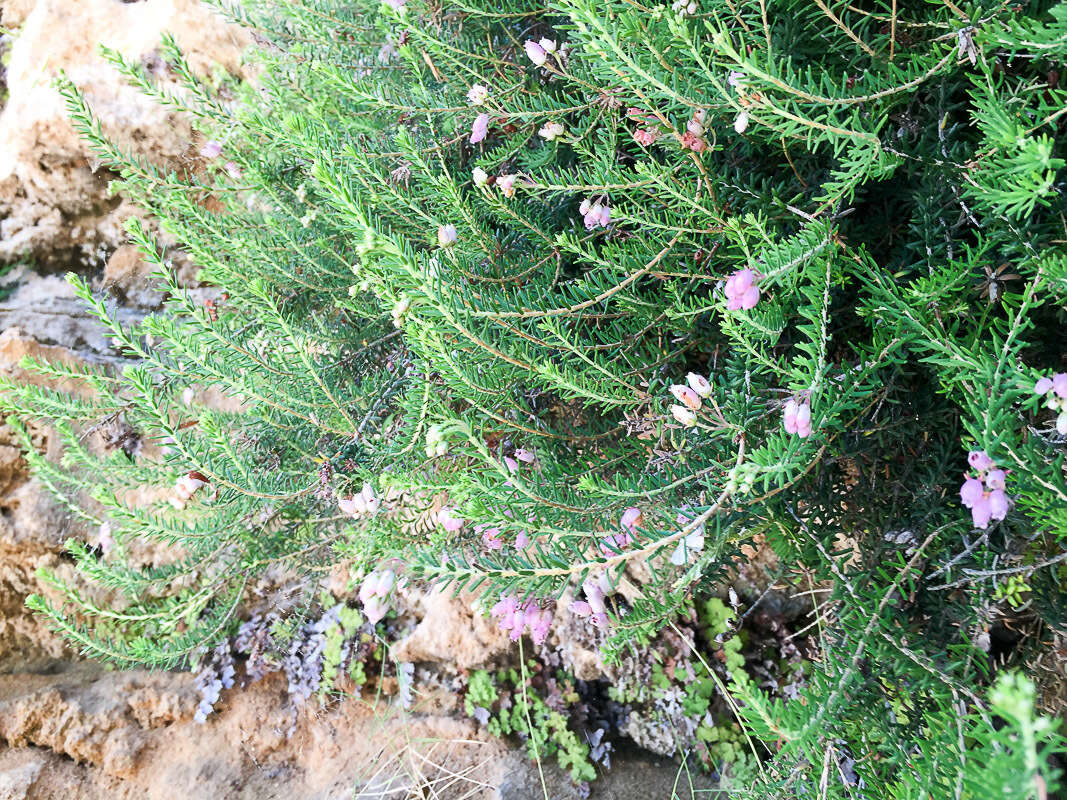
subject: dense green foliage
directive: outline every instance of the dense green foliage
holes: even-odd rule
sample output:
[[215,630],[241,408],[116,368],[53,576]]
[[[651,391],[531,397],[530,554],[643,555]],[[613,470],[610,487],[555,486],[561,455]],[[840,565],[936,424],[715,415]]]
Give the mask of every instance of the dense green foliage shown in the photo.
[[[1063,196],[1067,91],[1058,84],[1067,49],[1065,3],[799,3],[788,0],[705,0],[675,9],[620,0],[430,4],[304,0],[296,3],[243,2],[236,16],[259,33],[264,68],[256,87],[195,79],[171,44],[164,56],[187,90],[163,94],[138,65],[115,63],[158,101],[188,110],[221,151],[165,173],[115,150],[72,87],[64,87],[74,119],[104,161],[200,267],[200,280],[224,292],[207,306],[178,283],[166,252],[139,223],[129,231],[164,281],[165,309],[123,329],[83,282],[78,289],[134,363],[119,376],[51,364],[41,372],[88,383],[91,396],[7,384],[5,402],[20,418],[52,421],[67,443],[62,465],[29,453],[37,473],[91,525],[107,524],[115,549],[108,557],[72,544],[83,572],[132,598],[124,609],[98,608],[68,588],[66,609],[33,601],[88,652],[127,661],[175,664],[228,630],[247,581],[275,562],[308,569],[349,557],[366,573],[381,565],[499,597],[546,602],[600,581],[609,595],[631,565],[645,565],[640,594],[609,599],[612,654],[661,630],[697,591],[720,581],[754,540],[776,550],[784,576],[819,592],[822,654],[798,697],[784,697],[731,669],[733,703],[760,758],[739,797],[860,797],[921,797],[1041,796],[1057,784],[1049,753],[1064,743],[1035,713],[1033,684],[993,673],[1005,665],[1024,668],[1063,634],[1067,492],[1056,392],[1035,393],[1036,381],[1067,369],[1067,234]],[[975,522],[958,499],[970,451],[1003,469],[1011,506]],[[146,447],[96,455],[82,431],[105,421],[133,429]],[[180,545],[180,561],[134,571],[121,555],[137,538]],[[754,307],[733,308],[731,274],[751,269],[759,295]],[[179,482],[176,503],[133,504],[126,490]],[[209,386],[242,402],[224,412],[182,395]],[[711,386],[679,395],[676,409],[668,388],[704,374]],[[811,411],[810,436],[795,435],[797,408]],[[1002,624],[1009,616],[1028,631],[1020,642]]]

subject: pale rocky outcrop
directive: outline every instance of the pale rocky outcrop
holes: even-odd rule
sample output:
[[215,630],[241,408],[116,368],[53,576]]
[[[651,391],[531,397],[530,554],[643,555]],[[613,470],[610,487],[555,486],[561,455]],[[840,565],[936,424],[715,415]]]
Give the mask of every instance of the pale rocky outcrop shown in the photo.
[[507,660],[513,654],[514,646],[507,634],[501,631],[494,622],[472,606],[473,599],[470,595],[456,596],[447,590],[435,589],[410,598],[415,612],[421,618],[414,630],[392,648],[392,656],[399,661],[417,663],[427,662],[441,665],[451,671],[491,667]]
[[[401,712],[383,701],[294,706],[285,701],[284,683],[278,675],[225,695],[223,708],[202,724],[193,721],[196,699],[190,674],[109,673],[89,664],[50,676],[0,676],[0,742],[15,746],[0,749],[0,800],[42,800],[65,797],[93,800],[173,800],[177,798],[317,800],[352,798],[386,800],[427,797],[443,800],[577,800],[582,794],[553,763],[543,764],[546,795],[536,765],[503,741],[490,738],[471,721],[433,710],[448,705],[431,696],[419,697],[412,712]],[[669,761],[630,752],[617,759],[617,766],[600,779],[593,797],[633,800],[690,796],[692,790],[711,789],[710,781],[689,778]]]
[[0,262],[27,259],[45,267],[63,269],[102,264],[108,252],[125,241],[121,223],[137,210],[121,198],[108,196],[107,185],[113,176],[100,169],[70,124],[63,102],[52,81],[63,72],[83,91],[105,133],[122,148],[159,165],[188,163],[198,149],[187,121],[177,112],[159,106],[124,84],[98,51],[101,43],[146,66],[166,84],[172,84],[166,65],[159,59],[158,46],[163,32],[172,32],[195,71],[206,76],[216,69],[242,76],[241,55],[249,40],[246,34],[195,0],[144,0],[135,3],[116,0],[5,0],[0,5],[0,17],[5,27],[18,29],[9,46],[5,79],[8,98],[0,116]]

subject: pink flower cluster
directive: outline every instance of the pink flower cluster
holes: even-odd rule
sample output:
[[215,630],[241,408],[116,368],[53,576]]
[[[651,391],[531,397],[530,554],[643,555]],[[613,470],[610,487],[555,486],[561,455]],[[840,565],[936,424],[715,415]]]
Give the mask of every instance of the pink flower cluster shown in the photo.
[[364,613],[371,623],[375,624],[383,618],[389,609],[389,600],[395,584],[395,573],[391,570],[385,570],[380,572],[373,572],[365,577],[359,591],[359,598],[363,606]]
[[706,377],[690,372],[687,376],[687,385],[671,385],[670,390],[673,396],[678,400],[681,405],[671,405],[670,410],[675,419],[686,427],[693,427],[697,421],[697,413],[702,407],[702,398],[709,398],[712,393],[712,386]]
[[727,309],[732,310],[749,310],[756,306],[760,298],[759,288],[755,285],[758,275],[752,270],[747,268],[735,272],[727,280],[725,286],[725,293],[727,300]]
[[552,608],[546,607],[542,608],[536,601],[530,600],[520,603],[513,595],[505,595],[491,609],[491,615],[498,619],[498,629],[508,633],[512,641],[518,641],[526,629],[529,633],[535,645],[540,645],[545,641],[553,620]]
[[611,555],[632,543],[634,535],[639,527],[645,523],[641,509],[631,507],[625,510],[620,519],[620,525],[622,529],[619,533],[610,534],[601,541],[601,551],[606,555]]
[[602,574],[596,579],[591,577],[584,581],[582,586],[586,599],[574,601],[570,607],[571,612],[580,617],[590,617],[594,624],[600,627],[606,626],[608,622],[606,597],[616,592],[615,588],[608,579],[606,574]]
[[702,109],[697,109],[693,114],[686,127],[686,131],[682,138],[681,144],[685,148],[695,152],[701,152],[707,149],[707,142],[705,138],[705,129],[704,124],[706,120],[706,110]]
[[597,227],[607,227],[611,220],[611,210],[606,198],[603,197],[598,200],[593,200],[585,197],[579,207],[579,211],[583,218],[584,225],[587,230],[592,230]]
[[645,147],[652,145],[659,137],[659,131],[652,128],[638,128],[633,133],[634,140],[639,144]]
[[1035,383],[1034,392],[1045,397],[1045,404],[1047,408],[1059,412],[1056,422],[1056,431],[1062,435],[1067,435],[1067,373],[1058,373],[1049,378],[1042,378]]
[[436,520],[438,524],[448,532],[456,532],[462,529],[466,521],[455,514],[456,510],[454,506],[445,506],[436,513]]
[[801,438],[808,438],[812,432],[810,403],[805,397],[799,401],[792,397],[784,406],[784,415],[783,420],[786,433],[794,434]]
[[364,482],[361,491],[346,498],[338,497],[338,504],[340,511],[346,516],[357,518],[365,514],[372,514],[380,508],[380,502],[369,482]]
[[995,463],[985,451],[971,451],[968,455],[968,463],[977,472],[977,477],[967,473],[960,491],[961,503],[971,510],[974,527],[982,529],[987,528],[991,520],[1001,520],[1005,518],[1011,502],[1006,493],[1006,472],[1002,469],[995,468]]
[[528,40],[524,43],[524,48],[527,56],[534,65],[538,66],[542,66],[546,63],[549,53],[555,53],[557,50],[557,43],[553,40],[547,38],[543,38],[538,41]]
[[[659,117],[640,108],[632,107],[627,109],[627,118],[640,126],[633,131],[633,139],[646,148],[661,138],[664,134],[673,131],[669,125],[665,125]],[[679,139],[682,148],[696,152],[702,152],[708,148],[705,126],[707,111],[703,109],[696,109],[686,125],[685,132]]]
[[646,148],[657,141],[663,134],[662,124],[656,116],[636,107],[627,108],[626,115],[628,119],[643,126],[634,130],[632,135],[635,141]]

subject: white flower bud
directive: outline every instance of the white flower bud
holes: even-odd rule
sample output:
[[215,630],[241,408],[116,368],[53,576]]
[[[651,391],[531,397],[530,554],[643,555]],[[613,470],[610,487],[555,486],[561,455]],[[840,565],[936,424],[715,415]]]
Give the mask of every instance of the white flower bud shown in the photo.
[[458,240],[458,233],[454,224],[447,224],[439,227],[437,233],[438,244],[443,248],[451,247]]

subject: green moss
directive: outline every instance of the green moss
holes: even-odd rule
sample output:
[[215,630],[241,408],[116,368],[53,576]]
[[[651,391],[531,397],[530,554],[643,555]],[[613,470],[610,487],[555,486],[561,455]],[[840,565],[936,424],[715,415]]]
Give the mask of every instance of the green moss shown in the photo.
[[[551,709],[532,686],[522,686],[518,672],[513,668],[491,673],[485,670],[478,670],[470,674],[464,706],[467,715],[474,717],[479,708],[490,712],[487,728],[491,734],[501,736],[516,734],[525,737],[527,754],[533,759],[555,757],[560,768],[567,770],[574,782],[591,781],[596,777],[595,769],[589,757],[589,748],[569,726],[569,719],[558,711]],[[568,674],[562,671],[555,674],[564,701],[570,705],[580,700]],[[506,698],[509,703],[499,702]]]
[[[354,636],[364,621],[363,616],[359,610],[345,606],[341,606],[337,622],[330,626],[325,632],[326,641],[323,652],[323,671],[319,691],[320,696],[324,695],[334,688],[341,664],[345,642]],[[365,673],[362,680],[356,683],[365,683]],[[359,670],[362,674],[362,663]],[[348,673],[351,675],[351,666]]]

